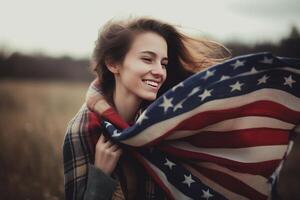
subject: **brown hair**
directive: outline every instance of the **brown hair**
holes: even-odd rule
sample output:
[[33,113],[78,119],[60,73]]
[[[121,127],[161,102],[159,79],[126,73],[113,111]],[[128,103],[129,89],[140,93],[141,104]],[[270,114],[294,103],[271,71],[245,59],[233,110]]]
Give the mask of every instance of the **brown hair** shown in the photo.
[[227,58],[230,53],[224,46],[208,40],[192,38],[182,33],[173,26],[155,19],[147,18],[137,18],[133,19],[120,21],[109,21],[102,29],[97,40],[93,55],[94,70],[97,74],[100,82],[100,86],[104,95],[107,99],[112,100],[112,95],[115,85],[114,75],[108,70],[105,64],[106,60],[122,63],[131,46],[134,37],[137,33],[150,31],[158,34],[166,40],[168,48],[168,57],[167,78],[158,95],[160,95],[195,72],[199,71],[205,68],[213,65]]

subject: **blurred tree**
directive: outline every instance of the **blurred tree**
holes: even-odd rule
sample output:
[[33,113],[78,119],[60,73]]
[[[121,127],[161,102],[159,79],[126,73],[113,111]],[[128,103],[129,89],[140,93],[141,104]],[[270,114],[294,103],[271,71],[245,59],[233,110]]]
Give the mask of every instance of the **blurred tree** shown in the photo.
[[[67,56],[56,58],[51,57],[40,54],[30,55],[26,55],[16,52],[9,55],[6,53],[5,48],[0,48],[0,78],[8,77],[12,78],[33,79],[48,79],[80,81],[89,81],[93,79],[93,75],[90,68],[88,59],[76,60]],[[236,41],[225,43],[225,44],[232,52],[233,56],[258,52],[271,52],[276,56],[283,56],[300,58],[300,34],[296,26],[292,26],[290,33],[287,37],[282,39],[277,45],[269,42],[260,43],[252,45],[247,45]]]
[[300,58],[300,35],[298,30],[296,26],[292,26],[291,29],[290,33],[288,37],[284,38],[277,44],[269,43],[271,42],[258,43],[254,45],[248,45],[235,41],[227,43],[226,45],[232,52],[233,56],[234,56],[251,53],[260,52],[265,52],[267,51],[272,53],[277,56],[281,56],[292,57]]
[[291,31],[289,37],[282,39],[280,43],[280,47],[278,53],[279,54],[282,56],[296,57],[300,57],[300,35],[298,30],[294,25],[291,29]]
[[89,62],[87,59],[77,60],[66,56],[58,58],[53,58],[48,56],[40,55],[26,55],[19,53],[14,53],[7,58],[0,59],[1,69],[1,77],[19,78],[26,79],[48,79],[63,80],[70,81],[68,80],[79,81],[88,81],[93,79],[93,76],[89,68]]

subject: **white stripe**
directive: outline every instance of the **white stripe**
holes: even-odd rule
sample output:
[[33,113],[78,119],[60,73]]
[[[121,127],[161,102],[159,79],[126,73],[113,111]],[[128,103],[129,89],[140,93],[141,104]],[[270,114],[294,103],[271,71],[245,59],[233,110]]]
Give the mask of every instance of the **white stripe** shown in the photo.
[[250,72],[252,71],[245,72],[241,74],[239,74],[235,76],[230,77],[231,79],[239,77],[248,76],[248,75],[261,74],[267,72],[278,70],[283,70],[292,72],[298,74],[300,74],[300,70],[294,68],[288,67],[279,67],[270,69],[263,70],[259,70],[255,73]]
[[193,168],[188,165],[183,164],[185,168],[186,168],[195,176],[199,179],[206,185],[207,185],[214,190],[226,198],[232,200],[246,200],[249,199],[245,197],[240,195],[241,194],[234,193],[234,192],[227,189],[213,181],[203,175],[197,171]]
[[170,142],[170,146],[171,146],[177,149],[196,153],[203,153],[209,155],[240,162],[247,163],[251,163],[262,162],[271,160],[282,159],[282,158],[287,150],[287,145],[279,145],[261,146],[242,148],[199,148],[190,144],[191,143],[183,142]]
[[148,160],[144,159],[143,159],[152,169],[158,176],[163,183],[168,187],[170,192],[171,192],[172,196],[174,199],[185,200],[191,200],[191,198],[185,195],[170,183],[167,179],[167,178],[163,172],[158,168],[150,162]]
[[300,70],[298,69],[293,68],[289,67],[282,67],[284,68],[280,68],[285,70],[287,71],[294,72],[292,73],[300,74]]
[[238,130],[254,128],[271,128],[285,130],[289,130],[294,129],[295,125],[290,123],[284,122],[280,120],[272,118],[267,117],[262,117],[250,116],[246,117],[243,117],[225,120],[206,127],[201,129],[195,130],[188,130],[176,131],[166,138],[169,140],[183,137],[187,137],[196,134],[207,131],[222,132]]
[[147,128],[142,132],[122,142],[128,144],[132,146],[141,146],[146,144],[165,134],[167,132],[172,129],[181,122],[201,112],[210,111],[214,111],[239,107],[257,101],[263,100],[267,100],[278,103],[284,105],[292,110],[300,112],[300,99],[286,92],[274,89],[262,89],[245,95],[223,99],[215,100],[205,103],[190,111],[153,125]]
[[205,168],[212,169],[217,171],[222,172],[229,175],[248,185],[252,188],[261,193],[265,195],[269,195],[270,191],[269,190],[269,186],[268,181],[265,177],[258,175],[254,175],[245,173],[241,173],[233,171],[229,169],[213,163],[203,162],[198,162],[197,165]]

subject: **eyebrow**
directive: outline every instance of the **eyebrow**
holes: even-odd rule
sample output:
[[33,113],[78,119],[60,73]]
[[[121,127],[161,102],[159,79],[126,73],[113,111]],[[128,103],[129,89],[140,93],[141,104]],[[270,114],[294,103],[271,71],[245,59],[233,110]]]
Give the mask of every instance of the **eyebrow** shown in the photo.
[[[157,54],[151,51],[141,51],[141,53],[151,54],[151,56],[156,57],[157,55]],[[162,60],[167,60],[168,62],[168,57],[163,57]]]

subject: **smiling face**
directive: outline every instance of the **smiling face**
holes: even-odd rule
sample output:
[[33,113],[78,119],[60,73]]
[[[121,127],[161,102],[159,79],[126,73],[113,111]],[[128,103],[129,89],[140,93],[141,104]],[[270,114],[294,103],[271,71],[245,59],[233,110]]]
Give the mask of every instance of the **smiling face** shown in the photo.
[[143,32],[137,34],[133,42],[122,63],[116,67],[118,69],[114,72],[116,83],[116,88],[117,92],[122,92],[123,97],[133,97],[139,100],[146,100],[150,101],[155,100],[159,89],[165,80],[166,78],[166,67],[168,62],[167,53],[167,44],[163,37],[155,33],[151,32]]

